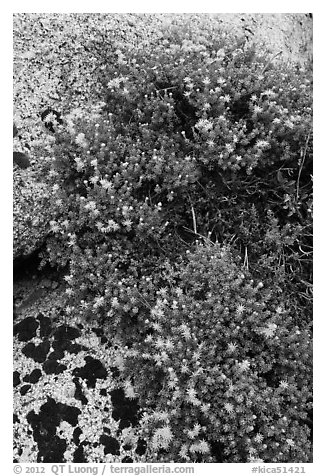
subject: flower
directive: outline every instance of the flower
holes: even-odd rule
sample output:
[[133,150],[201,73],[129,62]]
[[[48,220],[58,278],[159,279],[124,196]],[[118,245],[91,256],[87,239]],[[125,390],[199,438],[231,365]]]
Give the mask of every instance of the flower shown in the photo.
[[269,97],[275,97],[276,95],[276,94],[273,90],[269,89],[266,90],[261,93],[262,96],[265,95]]
[[213,123],[210,121],[206,119],[202,119],[202,117],[195,125],[196,128],[204,132],[207,132],[213,128]]
[[295,445],[294,441],[292,440],[294,439],[288,439],[290,438],[286,439],[286,443],[291,447],[294,447]]
[[177,384],[177,381],[174,379],[170,379],[167,384],[168,388],[174,390],[172,389],[176,388]]
[[134,388],[129,379],[127,379],[124,383],[124,388],[125,396],[129,399],[136,399],[137,397],[136,392],[135,394]]
[[237,307],[236,312],[237,315],[241,315],[244,311],[245,310],[245,306],[243,304],[239,304]]
[[162,297],[166,297],[167,296],[168,288],[166,287],[161,287],[158,291],[158,295],[159,293]]
[[151,316],[159,319],[163,317],[164,315],[164,311],[159,306],[155,306],[155,307],[151,309]]
[[101,186],[106,190],[110,190],[114,187],[113,186],[112,182],[107,180],[108,179],[101,179],[100,182]]
[[53,112],[49,112],[44,118],[45,119],[43,119],[46,124],[47,122],[47,124],[52,122],[52,123],[56,124],[58,123],[56,115]]
[[118,224],[113,220],[109,220],[107,226],[108,231],[116,231],[120,228]]
[[255,105],[253,109],[255,115],[256,114],[260,113],[264,110],[263,109],[261,106],[257,105]]
[[99,296],[94,299],[94,303],[93,307],[95,308],[102,307],[104,304],[104,298],[103,296]]
[[56,233],[60,231],[60,227],[58,223],[57,222],[53,220],[54,221],[50,221],[51,232]]
[[190,329],[186,324],[182,324],[179,329],[180,329],[181,333],[185,339],[189,339],[191,338],[191,334]]
[[186,391],[188,400],[192,403],[197,402],[197,393],[195,389],[193,388],[188,388]]
[[87,210],[92,211],[96,209],[96,202],[94,201],[90,201],[83,207]]
[[85,134],[84,133],[80,133],[76,136],[75,140],[76,144],[84,148],[86,148],[88,144],[85,138]]
[[154,411],[152,415],[152,418],[159,421],[164,421],[168,420],[169,416],[169,413],[165,411]]
[[261,332],[266,338],[268,338],[273,337],[276,331],[277,327],[277,325],[273,323],[269,323],[267,327],[262,329]]
[[231,353],[235,352],[238,346],[238,345],[232,342],[231,341],[228,345],[227,351]]
[[130,230],[133,222],[129,219],[127,219],[123,221],[122,224],[129,230]]
[[153,329],[158,332],[161,332],[162,331],[162,327],[160,323],[158,322],[153,322],[152,325]]
[[230,414],[234,413],[234,406],[230,403],[228,402],[224,404],[224,407],[228,414]]
[[154,345],[155,345],[155,347],[159,349],[163,349],[165,347],[165,343],[163,338],[159,336],[156,341]]
[[190,372],[189,368],[186,364],[182,364],[181,366],[181,370],[180,368],[181,373],[186,373]]
[[254,438],[254,442],[255,441],[258,443],[262,443],[263,439],[263,435],[262,435],[259,433],[258,432]]
[[208,444],[205,440],[201,440],[197,442],[192,444],[189,449],[191,452],[195,453],[195,452],[203,454],[205,453],[209,453],[210,449]]
[[260,140],[256,142],[256,147],[260,149],[264,149],[269,147],[269,145],[270,145],[268,141],[262,140]]
[[79,157],[77,157],[73,160],[77,163],[76,164],[77,171],[81,171],[83,169],[84,165],[84,164],[81,158]]
[[182,458],[187,458],[188,454],[188,449],[187,445],[183,444],[180,449],[179,454]]
[[201,411],[205,414],[207,414],[210,408],[210,404],[208,403],[204,404],[203,403],[200,407]]
[[292,129],[294,128],[294,125],[292,121],[288,119],[287,119],[284,124],[289,128]]
[[119,88],[120,84],[123,80],[123,78],[113,78],[112,80],[108,81],[107,86],[108,88],[112,89],[116,88]]
[[245,361],[240,362],[238,365],[240,371],[243,372],[249,370],[250,366],[250,362],[247,360],[243,360]]
[[102,229],[104,226],[103,222],[99,221],[98,220],[95,224],[95,226],[99,229],[97,230],[102,230]]
[[167,425],[162,427],[155,430],[152,440],[152,446],[154,450],[157,450],[161,448],[166,449],[167,449],[169,445],[173,438],[173,434],[170,427]]
[[67,243],[69,247],[71,247],[75,245],[76,243],[77,238],[76,234],[70,234],[69,232],[68,237],[69,235],[69,241]]
[[167,338],[166,343],[165,341],[165,346],[167,350],[171,350],[170,351],[174,349],[174,344],[172,340],[173,339]]

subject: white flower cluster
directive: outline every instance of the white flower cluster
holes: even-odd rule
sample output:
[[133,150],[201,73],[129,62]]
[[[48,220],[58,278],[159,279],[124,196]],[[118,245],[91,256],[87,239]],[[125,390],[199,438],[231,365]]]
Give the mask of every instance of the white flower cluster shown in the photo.
[[114,78],[109,81],[108,80],[107,87],[111,89],[116,89],[120,87],[120,83],[124,82],[128,80],[128,77],[119,77],[115,78]]
[[167,449],[171,442],[173,438],[173,434],[169,426],[167,425],[162,427],[155,430],[152,440],[152,447],[155,451],[156,450],[163,448],[163,449]]
[[126,398],[130,399],[132,400],[137,398],[137,395],[131,382],[128,378],[127,380],[125,380],[123,385]]
[[82,147],[82,148],[86,148],[88,145],[87,141],[86,140],[85,135],[84,133],[80,133],[76,136],[75,140],[76,144]]
[[208,444],[205,440],[201,440],[199,441],[194,443],[190,446],[189,450],[194,453],[200,453],[202,454],[209,453],[210,449]]
[[203,132],[209,132],[213,127],[213,123],[210,121],[206,119],[199,119],[199,120],[195,125],[196,128]]
[[260,330],[260,331],[262,335],[263,333],[264,337],[269,338],[274,337],[277,327],[278,326],[274,323],[269,323],[268,325]]

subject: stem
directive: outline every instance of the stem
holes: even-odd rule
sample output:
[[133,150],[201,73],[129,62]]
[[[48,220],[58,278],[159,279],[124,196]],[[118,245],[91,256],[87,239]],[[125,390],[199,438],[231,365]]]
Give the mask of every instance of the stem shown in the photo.
[[265,66],[261,74],[263,74],[271,63],[278,55],[282,54],[282,51],[279,51],[279,52],[275,54]]
[[298,202],[299,194],[299,184],[302,171],[307,151],[309,141],[310,137],[311,130],[310,130],[307,137],[304,150],[301,161],[298,175],[296,187],[296,199]]
[[247,250],[247,245],[245,248],[245,253],[244,262],[243,266],[248,270],[249,270],[248,255]]
[[198,234],[197,233],[197,229],[196,220],[194,208],[191,204],[191,209],[192,213],[193,223],[194,233]]
[[191,206],[192,217],[193,223],[193,229],[195,234],[197,234],[197,228],[195,212],[194,208],[191,201],[190,195],[188,194],[189,201]]

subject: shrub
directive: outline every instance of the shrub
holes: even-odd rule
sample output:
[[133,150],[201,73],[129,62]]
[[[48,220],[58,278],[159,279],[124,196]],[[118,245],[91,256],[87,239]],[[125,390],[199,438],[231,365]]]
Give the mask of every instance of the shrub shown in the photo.
[[[262,47],[221,31],[216,21],[207,15],[172,16],[107,16],[108,21],[97,28],[95,15],[80,17],[68,16],[55,50],[56,72],[61,71],[62,48],[73,61],[63,85],[56,76],[48,87],[62,98],[62,109],[55,102],[37,104],[37,119],[43,111],[60,111],[60,121],[38,140],[41,131],[35,133],[32,149],[38,169],[49,187],[48,212],[51,216],[50,229],[42,262],[67,268],[65,313],[101,321],[111,333],[118,334],[126,346],[126,392],[132,397],[134,385],[149,413],[142,419],[152,443],[153,460],[244,462],[259,459],[267,462],[310,461],[309,431],[304,422],[310,406],[309,379],[312,261],[312,188],[311,69],[277,64]],[[76,18],[81,26],[73,32],[80,52],[76,56],[63,41]],[[54,14],[42,30],[49,31],[59,20]],[[45,90],[46,65],[38,87]],[[31,56],[31,68],[38,68],[37,56]],[[18,76],[24,84],[24,66]],[[28,30],[31,37],[35,27],[31,22]],[[44,20],[35,15],[36,24]],[[75,79],[73,71],[81,72]]]
[[[242,40],[221,33],[214,20],[194,15],[182,20],[178,15],[166,24],[164,30],[159,28],[150,41],[143,34],[130,53],[129,44],[118,39],[104,44],[102,53],[108,60],[98,79],[105,78],[106,100],[85,112],[78,108],[66,116],[64,125],[56,135],[56,143],[52,151],[55,158],[53,166],[48,165],[49,183],[54,189],[53,212],[53,236],[48,245],[52,261],[60,263],[80,261],[78,253],[104,245],[113,257],[112,263],[104,274],[123,266],[125,272],[131,267],[142,268],[142,256],[152,260],[152,267],[158,256],[172,258],[202,234],[223,243],[232,243],[257,277],[287,285],[292,289],[292,296],[301,294],[306,315],[311,315],[311,298],[309,293],[311,278],[312,181],[311,118],[311,79],[307,70],[288,67],[279,72],[279,68]],[[122,250],[130,248],[134,258],[126,258]],[[77,278],[76,289],[81,287]]]
[[[255,283],[234,260],[229,250],[212,244],[201,245],[171,272],[168,286],[159,290],[156,300],[151,303],[150,318],[145,320],[146,338],[125,352],[126,376],[133,375],[133,387],[147,411],[143,417],[144,435],[151,438],[153,458],[160,461],[235,462],[250,462],[258,459],[267,462],[310,462],[309,430],[305,423],[311,400],[310,388],[311,336],[309,330],[301,331],[285,308],[280,295],[275,288],[266,289],[262,282]],[[156,436],[161,431],[161,439]]]

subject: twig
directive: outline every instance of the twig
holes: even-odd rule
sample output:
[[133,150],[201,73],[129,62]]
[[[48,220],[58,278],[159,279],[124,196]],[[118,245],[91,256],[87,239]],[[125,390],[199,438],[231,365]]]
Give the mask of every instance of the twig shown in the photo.
[[158,89],[155,90],[157,91],[166,91],[171,89],[175,89],[179,87],[177,86],[173,86],[175,87],[170,87]]
[[245,267],[248,271],[249,269],[249,264],[248,260],[247,245],[245,248],[245,254],[243,267]]
[[194,233],[198,234],[197,233],[197,229],[196,220],[195,213],[193,205],[191,205],[192,217],[193,221],[193,225]]
[[145,305],[146,306],[150,309],[152,309],[152,308],[148,302],[141,294],[138,289],[137,287],[136,290],[138,293],[140,297],[140,299]]
[[302,171],[307,151],[309,141],[311,132],[311,130],[310,130],[307,137],[301,161],[298,175],[296,187],[296,198],[298,202],[299,194],[299,184]]
[[193,224],[193,229],[195,234],[197,234],[197,228],[195,212],[194,207],[193,207],[191,199],[189,194],[188,193],[188,197],[191,207],[192,216]]
[[182,227],[189,232],[193,233],[200,237],[207,243],[209,242],[211,244],[215,245],[215,244],[209,237],[205,237],[205,236],[198,233],[199,232],[194,232],[194,231],[184,226]]
[[265,66],[263,69],[261,74],[263,74],[274,59],[281,54],[282,54],[282,50],[280,51],[273,56],[270,60]]

